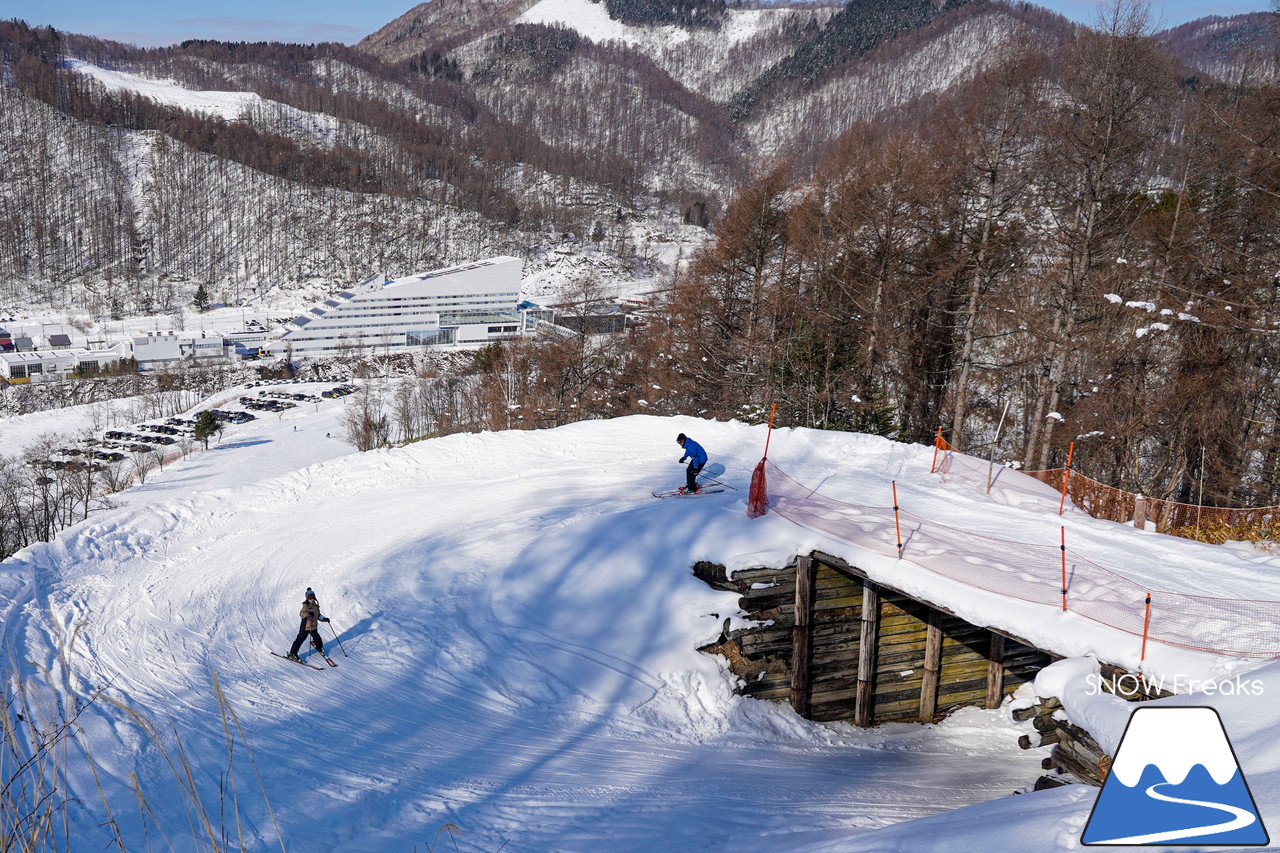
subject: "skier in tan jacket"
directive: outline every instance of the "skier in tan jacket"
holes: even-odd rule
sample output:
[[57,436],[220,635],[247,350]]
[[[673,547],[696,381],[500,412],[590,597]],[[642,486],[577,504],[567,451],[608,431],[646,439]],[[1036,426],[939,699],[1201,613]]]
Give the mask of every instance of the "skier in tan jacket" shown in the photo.
[[298,652],[304,640],[309,635],[316,650],[322,655],[324,649],[323,640],[318,630],[318,623],[323,622],[330,622],[329,618],[322,615],[316,595],[312,589],[308,587],[306,591],[304,601],[300,610],[300,628],[287,656],[289,660],[299,661]]

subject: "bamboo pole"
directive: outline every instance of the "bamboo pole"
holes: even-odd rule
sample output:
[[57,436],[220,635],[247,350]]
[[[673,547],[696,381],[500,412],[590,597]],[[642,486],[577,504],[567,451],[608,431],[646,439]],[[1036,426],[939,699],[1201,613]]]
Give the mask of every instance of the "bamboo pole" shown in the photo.
[[[998,426],[993,444],[991,454],[993,456],[997,449],[1000,435],[1006,418],[1010,402],[1007,398]],[[990,494],[993,478],[994,459],[989,459],[988,476],[987,480],[986,493]]]
[[774,416],[776,412],[776,403],[774,403],[771,408],[771,412],[769,422],[763,459],[767,459],[768,451],[772,433],[774,420]]
[[895,527],[897,539],[897,555],[900,560],[903,555],[903,545],[899,520],[899,509],[896,491],[896,481],[892,481],[893,499],[893,507],[895,519]]

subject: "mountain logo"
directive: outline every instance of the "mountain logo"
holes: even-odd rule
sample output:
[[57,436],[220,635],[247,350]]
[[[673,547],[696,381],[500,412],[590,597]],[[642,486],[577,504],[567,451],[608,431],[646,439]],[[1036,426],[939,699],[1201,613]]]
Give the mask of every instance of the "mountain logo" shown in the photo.
[[1085,846],[1134,845],[1260,846],[1268,843],[1269,837],[1218,714],[1212,707],[1141,707],[1132,713],[1109,773],[1080,840]]

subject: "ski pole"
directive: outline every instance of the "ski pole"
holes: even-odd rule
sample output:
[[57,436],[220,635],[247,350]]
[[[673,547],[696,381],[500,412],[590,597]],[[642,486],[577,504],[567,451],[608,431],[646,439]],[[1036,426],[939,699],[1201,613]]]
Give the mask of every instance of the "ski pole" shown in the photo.
[[699,474],[697,478],[701,478],[705,477],[708,482],[714,483],[730,489],[734,491],[738,491],[737,488],[704,474]]
[[337,643],[345,658],[350,656],[345,652],[345,648],[343,647],[340,639],[336,633],[336,629],[334,629],[330,621],[331,632],[333,633],[335,640]]

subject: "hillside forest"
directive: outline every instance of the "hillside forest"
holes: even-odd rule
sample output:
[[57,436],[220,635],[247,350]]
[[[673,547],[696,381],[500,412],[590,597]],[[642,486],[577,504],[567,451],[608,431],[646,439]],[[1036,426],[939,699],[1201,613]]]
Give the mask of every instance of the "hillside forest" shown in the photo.
[[[415,270],[501,251],[531,257],[548,233],[574,232],[622,258],[637,254],[626,229],[638,196],[657,200],[705,238],[660,276],[645,323],[621,335],[509,341],[468,356],[432,356],[394,367],[411,378],[370,414],[383,441],[440,431],[539,427],[639,412],[762,420],[776,403],[776,425],[869,431],[921,443],[941,434],[958,448],[1035,470],[1062,464],[1073,442],[1076,468],[1105,483],[1154,496],[1232,506],[1280,505],[1280,304],[1280,92],[1271,54],[1218,78],[1190,69],[1152,30],[1145,5],[1119,2],[1096,27],[1031,28],[1027,15],[967,78],[816,136],[752,147],[743,117],[777,105],[778,91],[747,80],[721,98],[674,86],[661,66],[615,44],[601,47],[564,28],[522,24],[460,47],[429,50],[393,63],[349,47],[195,43],[151,52],[9,22],[0,26],[4,78],[0,100],[0,262],[8,298],[76,305],[95,315],[171,310],[197,282],[251,288],[318,275],[355,277],[371,268]],[[126,68],[149,64],[195,88],[253,90],[272,104],[243,122],[198,115],[101,86],[62,67],[64,55]],[[568,102],[537,115],[510,84],[514,66],[537,85],[560,86],[572,64],[600,71],[603,111],[588,117]],[[146,159],[147,203],[139,209],[127,165]],[[588,281],[564,298],[578,310],[605,299]],[[300,128],[294,110],[333,117],[329,129]],[[789,28],[796,45],[821,30],[822,17]],[[607,138],[565,130],[589,119],[615,135]],[[971,3],[947,14],[974,21],[992,4]],[[697,29],[700,4],[671,7]],[[646,98],[618,97],[618,80]],[[817,83],[792,75],[787,92]]]
[[[735,194],[713,226],[715,240],[676,278],[653,322],[612,365],[574,364],[582,383],[567,399],[594,415],[659,408],[718,418],[760,418],[776,402],[779,424],[872,431],[927,444],[937,431],[959,448],[1035,470],[1062,465],[1074,441],[1076,468],[1103,482],[1153,496],[1219,505],[1260,506],[1280,504],[1280,407],[1276,396],[1280,351],[1280,154],[1280,91],[1269,74],[1226,82],[1189,76],[1150,36],[1145,8],[1116,9],[1102,29],[1082,30],[1054,52],[1015,45],[971,83],[920,110],[854,126],[826,148],[811,167],[784,161],[759,172]],[[492,359],[539,358],[528,370],[543,383],[567,370],[552,347]]]

